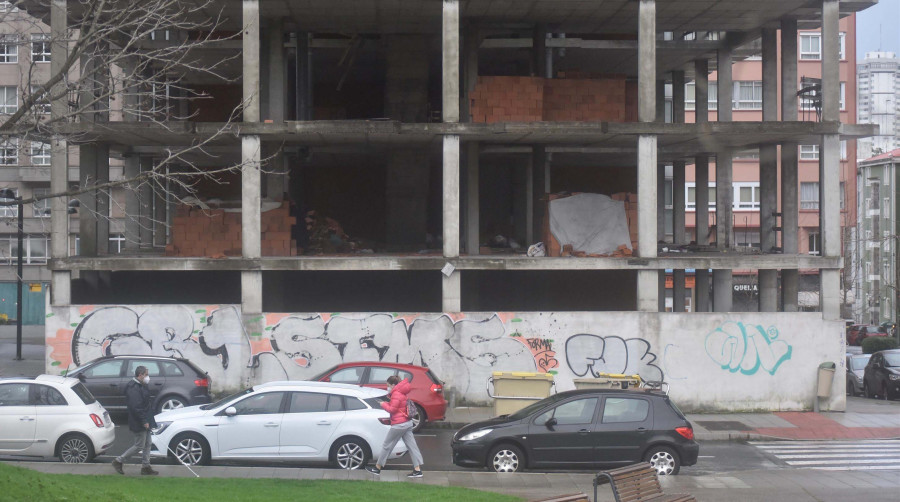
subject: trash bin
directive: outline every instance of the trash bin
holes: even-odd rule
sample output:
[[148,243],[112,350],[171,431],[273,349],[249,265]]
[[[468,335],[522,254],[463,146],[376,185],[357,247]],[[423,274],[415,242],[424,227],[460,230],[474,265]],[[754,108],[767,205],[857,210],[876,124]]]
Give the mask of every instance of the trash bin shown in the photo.
[[515,372],[493,372],[490,382],[493,386],[493,392],[489,392],[489,396],[494,399],[494,412],[495,416],[511,414],[535,402],[550,396],[551,389],[554,384],[554,375],[547,373]]
[[819,365],[818,370],[818,374],[817,397],[822,398],[830,397],[832,384],[837,365],[833,362],[824,362]]
[[641,383],[641,379],[639,375],[631,375],[604,373],[599,373],[596,378],[582,378],[574,379],[575,389],[622,389],[635,388],[639,387]]

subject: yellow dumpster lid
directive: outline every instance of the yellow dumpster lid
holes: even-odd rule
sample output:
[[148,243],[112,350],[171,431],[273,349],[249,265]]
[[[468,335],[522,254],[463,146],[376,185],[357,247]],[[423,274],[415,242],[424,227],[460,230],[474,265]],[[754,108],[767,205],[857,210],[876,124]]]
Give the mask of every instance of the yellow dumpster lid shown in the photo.
[[553,380],[554,375],[549,373],[521,372],[493,372],[492,376],[495,379],[501,378],[512,379],[525,379],[548,380]]
[[623,378],[640,380],[640,376],[636,374],[630,375],[623,374],[605,373],[598,373],[596,378],[608,378],[623,379]]

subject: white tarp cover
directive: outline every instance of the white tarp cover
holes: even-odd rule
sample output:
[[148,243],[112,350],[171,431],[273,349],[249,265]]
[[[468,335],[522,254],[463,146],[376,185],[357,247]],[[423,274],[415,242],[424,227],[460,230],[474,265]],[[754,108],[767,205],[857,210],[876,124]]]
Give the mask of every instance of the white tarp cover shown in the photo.
[[612,254],[621,245],[625,245],[628,249],[632,249],[624,202],[614,200],[607,196],[599,194],[584,193],[550,201],[549,207],[550,231],[561,247],[570,243],[575,251],[582,251],[588,254]]

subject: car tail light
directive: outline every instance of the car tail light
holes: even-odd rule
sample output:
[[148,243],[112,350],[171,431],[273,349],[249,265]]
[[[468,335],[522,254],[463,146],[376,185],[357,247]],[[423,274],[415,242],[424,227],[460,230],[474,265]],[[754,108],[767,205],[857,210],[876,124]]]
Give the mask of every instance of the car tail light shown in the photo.
[[91,415],[90,413],[90,417],[96,426],[99,428],[103,427],[103,420],[97,415],[92,413]]
[[207,378],[203,378],[199,379],[195,379],[193,384],[197,387],[209,387],[209,379]]
[[431,391],[437,394],[442,394],[443,389],[442,386],[442,385],[437,384],[433,384],[431,387]]
[[378,419],[380,423],[390,426],[391,425],[389,416],[388,418],[380,418]]
[[689,440],[694,440],[694,433],[692,427],[689,426],[685,427],[679,427],[674,430],[685,438]]

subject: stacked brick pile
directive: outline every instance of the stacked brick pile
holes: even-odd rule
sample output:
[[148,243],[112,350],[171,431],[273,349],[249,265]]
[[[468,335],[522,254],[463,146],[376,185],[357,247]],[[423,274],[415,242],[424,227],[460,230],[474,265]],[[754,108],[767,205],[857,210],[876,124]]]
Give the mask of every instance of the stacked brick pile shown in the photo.
[[503,122],[570,121],[600,121],[623,122],[636,113],[636,99],[631,99],[635,113],[630,113],[628,85],[624,77],[563,79],[546,79],[534,77],[479,77],[478,82],[471,95],[471,111],[474,122],[488,123]]
[[631,243],[633,252],[637,252],[638,236],[638,229],[637,225],[638,221],[637,210],[637,202],[638,204],[637,194],[632,193],[620,192],[609,196],[614,200],[625,202],[626,219],[627,219]]
[[581,251],[574,251],[570,244],[561,245],[551,233],[549,223],[549,201],[567,197],[577,193],[565,194],[548,194],[544,210],[543,227],[542,232],[547,256],[554,257],[566,257],[570,256],[581,257],[589,256],[594,257],[601,256],[624,257],[633,256],[637,250],[638,235],[637,230],[637,195],[623,192],[610,195],[611,199],[624,202],[632,249],[630,251],[626,245],[619,246],[617,250],[609,255],[589,255]]
[[503,122],[534,122],[541,121],[543,115],[544,85],[545,79],[534,77],[478,77],[477,85],[470,96],[471,102],[471,112],[474,122],[488,123]]
[[[226,212],[222,209],[206,210],[180,205],[173,220],[170,244],[166,248],[166,256],[202,256],[218,258],[233,256],[241,256],[241,212]],[[297,256],[298,252],[295,241],[291,240],[291,228],[296,222],[296,218],[289,216],[289,203],[285,202],[279,207],[262,213],[261,217],[262,247],[262,256]]]

